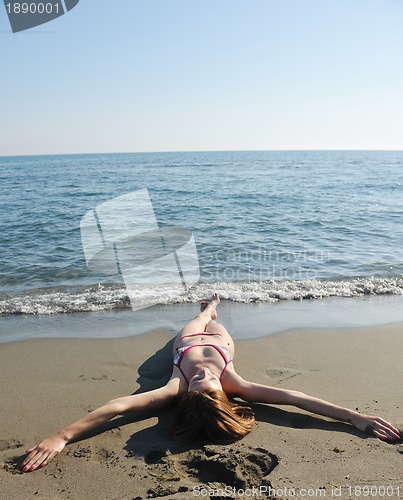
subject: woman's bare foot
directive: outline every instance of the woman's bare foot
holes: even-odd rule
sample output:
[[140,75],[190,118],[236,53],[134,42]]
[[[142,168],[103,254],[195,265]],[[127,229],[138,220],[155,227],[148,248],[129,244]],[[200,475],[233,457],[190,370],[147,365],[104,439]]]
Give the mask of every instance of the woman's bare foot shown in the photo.
[[203,301],[200,308],[201,312],[202,312],[206,311],[210,313],[211,320],[216,320],[217,318],[216,306],[221,302],[217,293],[215,293],[210,301]]

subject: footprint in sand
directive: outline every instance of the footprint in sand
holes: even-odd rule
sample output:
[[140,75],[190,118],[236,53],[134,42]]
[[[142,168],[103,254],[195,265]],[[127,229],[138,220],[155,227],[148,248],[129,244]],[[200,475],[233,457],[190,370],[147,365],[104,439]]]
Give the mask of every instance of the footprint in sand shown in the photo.
[[266,478],[278,464],[278,458],[273,454],[262,448],[254,448],[241,445],[225,448],[221,446],[205,446],[201,448],[174,455],[167,452],[155,450],[145,458],[148,465],[148,472],[157,482],[156,486],[148,491],[148,496],[153,498],[189,491],[194,487],[201,484],[207,487],[214,485],[214,488],[224,488],[228,486],[239,489],[244,488],[259,487],[263,485],[271,486],[270,481]]
[[219,447],[210,446],[206,447],[202,450],[195,450],[189,453],[190,456],[180,462],[183,469],[183,471],[197,479],[197,481],[203,484],[214,483],[223,483],[228,486],[239,488],[249,487],[254,485],[259,486],[264,483],[264,479],[275,467],[278,463],[277,457],[266,450],[262,448],[254,448],[230,449],[226,452]]
[[280,368],[274,368],[265,370],[265,375],[269,378],[274,379],[278,382],[282,382],[289,379],[293,378],[299,375],[301,375],[302,372],[295,370],[287,368],[283,368],[279,367]]

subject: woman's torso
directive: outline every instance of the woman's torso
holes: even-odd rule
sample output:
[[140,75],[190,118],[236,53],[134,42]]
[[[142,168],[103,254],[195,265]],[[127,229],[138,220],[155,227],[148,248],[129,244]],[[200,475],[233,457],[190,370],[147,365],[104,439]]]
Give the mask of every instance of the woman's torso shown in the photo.
[[173,355],[174,359],[178,360],[178,354],[185,354],[180,361],[181,365],[181,369],[189,378],[197,367],[203,366],[207,366],[218,374],[224,375],[225,372],[234,370],[232,362],[234,355],[234,343],[232,337],[224,330],[219,332],[201,332],[184,335],[178,334],[173,347]]

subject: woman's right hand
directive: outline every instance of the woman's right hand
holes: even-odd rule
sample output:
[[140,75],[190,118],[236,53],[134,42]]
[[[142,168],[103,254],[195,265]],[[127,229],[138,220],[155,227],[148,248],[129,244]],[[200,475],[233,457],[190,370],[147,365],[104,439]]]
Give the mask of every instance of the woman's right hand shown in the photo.
[[399,430],[391,424],[383,419],[379,417],[369,415],[361,414],[356,413],[352,419],[351,422],[356,428],[369,434],[371,434],[382,440],[390,442],[395,442],[401,440],[402,436]]
[[63,450],[67,442],[60,434],[56,434],[30,449],[26,450],[27,456],[21,465],[24,472],[32,471],[41,466],[42,467],[46,465],[59,453]]

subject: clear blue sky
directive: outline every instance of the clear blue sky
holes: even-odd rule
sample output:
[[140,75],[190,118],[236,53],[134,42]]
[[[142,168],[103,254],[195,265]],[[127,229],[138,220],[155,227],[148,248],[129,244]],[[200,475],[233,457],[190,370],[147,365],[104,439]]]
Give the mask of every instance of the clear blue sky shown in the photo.
[[403,149],[403,0],[81,0],[73,10],[54,21],[33,29],[15,34],[11,32],[3,2],[0,6],[0,54],[1,68],[0,155],[103,152],[207,150],[295,149]]

